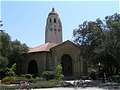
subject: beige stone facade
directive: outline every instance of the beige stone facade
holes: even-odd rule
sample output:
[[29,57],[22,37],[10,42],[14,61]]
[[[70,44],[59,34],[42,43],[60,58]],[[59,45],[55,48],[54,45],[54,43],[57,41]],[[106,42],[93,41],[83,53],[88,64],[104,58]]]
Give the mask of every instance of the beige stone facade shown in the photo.
[[[49,49],[49,51],[33,52],[27,54],[27,60],[19,63],[23,64],[20,66],[21,70],[20,72],[25,74],[28,73],[34,74],[35,73],[42,74],[42,72],[47,70],[48,71],[55,71],[55,69],[56,65],[61,64],[64,70],[63,69],[63,74],[65,74],[65,76],[71,76],[78,77],[82,75],[86,75],[87,73],[87,66],[85,65],[86,63],[82,58],[81,60],[80,50],[79,46],[78,46],[72,42],[70,41],[66,41],[64,42],[59,44]],[[69,72],[68,73],[68,74],[65,73]],[[69,60],[67,61],[64,60]],[[68,68],[67,66],[68,64]],[[63,57],[65,58],[62,58]]]

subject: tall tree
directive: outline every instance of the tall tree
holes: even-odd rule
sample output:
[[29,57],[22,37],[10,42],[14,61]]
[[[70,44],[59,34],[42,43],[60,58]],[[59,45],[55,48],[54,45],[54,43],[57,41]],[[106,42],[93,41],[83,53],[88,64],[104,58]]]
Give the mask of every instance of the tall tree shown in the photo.
[[3,29],[2,31],[2,27],[3,25],[1,20],[0,23],[0,69],[7,67],[5,66],[11,67],[15,62],[16,64],[16,61],[20,59],[22,54],[27,52],[28,48],[26,44],[23,44],[19,41],[18,40],[12,41],[11,38],[8,33],[6,33]]
[[[105,37],[106,35],[106,37],[103,43],[102,44],[102,48],[104,48],[104,52],[106,53],[109,58],[108,60],[107,58],[107,63],[110,63],[111,61],[111,64],[107,64],[106,63],[106,68],[108,68],[108,65],[109,65],[109,69],[108,72],[116,72],[111,74],[116,74],[114,73],[118,74],[119,73],[120,65],[120,14],[116,14],[118,13],[115,14],[111,16],[107,16],[105,17],[106,27],[107,31]],[[111,60],[112,58],[112,61]]]
[[82,48],[81,51],[84,53],[81,53],[87,61],[89,59],[91,63],[91,59],[93,63],[97,63],[95,64],[96,66],[98,62],[101,62],[104,66],[104,68],[107,73],[112,72],[112,68],[115,67],[118,69],[119,68],[120,60],[120,28],[120,14],[116,14],[118,13],[115,14],[111,16],[106,16],[104,21],[100,20],[101,19],[96,19],[96,21],[92,21],[86,22],[88,21],[83,22],[83,24],[79,25],[79,27],[73,31],[74,41],[76,43],[80,44]]
[[98,21],[92,21],[86,22],[88,21],[83,22],[83,24],[79,25],[79,27],[73,31],[74,41],[76,43],[81,45],[81,54],[84,59],[85,57],[85,59],[90,61],[91,59],[93,60],[96,56],[96,52],[95,54],[94,49],[100,45],[102,40],[103,33],[102,28],[103,28],[103,24],[101,20],[99,19],[96,20]]
[[3,69],[5,69],[8,63],[8,57],[7,57],[10,51],[10,36],[6,33],[5,33],[3,29],[2,31],[2,27],[3,25],[1,19],[0,21],[0,71]]
[[120,14],[116,14],[118,13],[115,14],[111,16],[108,16],[105,18],[107,26],[108,30],[109,28],[109,33],[107,33],[107,35],[106,42],[107,40],[106,45],[108,47],[106,47],[108,54],[112,56],[113,58],[119,62],[119,65],[120,63],[119,59],[120,61]]
[[8,67],[11,67],[15,62],[16,64],[16,61],[21,59],[21,56],[22,54],[27,52],[28,50],[28,48],[26,44],[22,44],[20,41],[16,40],[11,42],[11,47],[12,47],[10,55],[8,56],[9,62]]

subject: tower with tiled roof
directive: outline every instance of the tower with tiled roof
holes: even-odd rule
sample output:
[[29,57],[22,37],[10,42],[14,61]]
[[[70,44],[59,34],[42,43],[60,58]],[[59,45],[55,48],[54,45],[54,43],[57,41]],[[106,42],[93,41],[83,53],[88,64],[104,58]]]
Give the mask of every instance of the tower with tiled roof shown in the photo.
[[47,21],[46,24],[45,37],[45,43],[49,42],[52,43],[61,43],[62,41],[62,26],[61,21],[58,14],[53,7],[52,10],[48,15]]

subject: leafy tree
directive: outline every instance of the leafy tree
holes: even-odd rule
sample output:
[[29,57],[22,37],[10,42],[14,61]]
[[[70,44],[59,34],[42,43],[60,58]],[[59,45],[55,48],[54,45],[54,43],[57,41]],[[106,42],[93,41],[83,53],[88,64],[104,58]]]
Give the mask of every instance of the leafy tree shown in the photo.
[[[73,34],[74,38],[74,42],[79,44],[82,45],[89,45],[93,44],[95,47],[97,43],[99,45],[99,43],[101,43],[96,41],[100,38],[101,38],[101,33],[102,35],[101,31],[102,33],[102,29],[101,29],[103,25],[102,26],[102,21],[99,19],[96,20],[98,21],[92,21],[86,22],[88,21],[83,22],[83,24],[80,24],[78,28],[76,29],[74,29]],[[95,41],[96,43],[94,43]]]
[[8,63],[8,59],[7,58],[0,55],[0,71],[4,70],[6,67]]
[[56,66],[55,73],[55,79],[59,81],[62,80],[63,76],[62,72],[62,68],[61,64],[59,64]]
[[106,16],[104,22],[105,20],[104,35],[104,39],[103,37],[102,42],[96,49],[99,59],[99,61],[103,63],[104,67],[106,73],[108,73],[112,75],[113,74],[118,74],[120,66],[120,60],[119,62],[120,58],[120,36],[119,38],[120,34],[120,15],[116,13],[117,14],[115,14],[111,16]]
[[107,41],[105,44],[107,47],[106,47],[108,54],[112,56],[113,58],[119,62],[119,65],[120,63],[120,61],[119,61],[120,57],[120,14],[117,14],[117,13],[111,16],[107,16],[106,19],[107,26],[110,32],[108,33],[107,34],[106,42]]
[[2,30],[2,26],[3,26],[1,19],[0,22],[0,71],[6,68],[6,67],[8,63],[8,57],[7,57],[10,51],[10,36]]
[[109,72],[113,72],[110,74],[118,74],[120,67],[120,14],[116,14],[118,13],[115,14],[111,16],[106,16],[105,19],[107,30],[108,30],[106,34],[106,37],[102,44],[102,48],[104,48],[104,52],[106,56],[108,56],[109,59],[107,59],[107,63],[110,63],[111,61],[111,64],[107,64],[105,65],[109,70],[106,71]]
[[[96,59],[96,58],[97,55],[94,51],[94,49],[100,45],[102,41],[103,31],[102,32],[103,25],[102,21],[99,19],[96,20],[98,21],[92,21],[86,22],[88,21],[83,22],[83,24],[79,25],[79,27],[73,31],[74,41],[76,43],[81,45],[81,56],[82,58],[87,60],[88,62],[92,62],[90,61]],[[94,62],[98,63],[97,62],[96,60]]]
[[[81,54],[83,58],[84,58],[88,61],[94,63],[94,64],[96,67],[98,63],[101,62],[103,66],[105,72],[108,73],[113,74],[115,68],[116,70],[117,68],[116,72],[118,72],[118,70],[120,67],[120,35],[120,14],[116,14],[118,13],[115,14],[111,16],[106,16],[104,21],[100,20],[101,19],[96,19],[96,21],[92,21],[86,22],[88,21],[83,22],[83,24],[79,25],[79,27],[73,31],[74,41],[76,43],[81,45]],[[113,73],[110,73],[111,72]]]
[[2,27],[3,25],[1,19],[0,22],[0,70],[2,71],[6,71],[3,69],[7,68],[11,68],[14,63],[16,63],[18,60],[23,59],[25,58],[21,57],[23,53],[26,53],[28,49],[27,45],[25,44],[23,44],[19,41],[18,40],[12,41],[11,38],[8,33],[6,33],[3,29],[2,31]]
[[25,59],[21,57],[22,54],[26,52],[27,52],[28,48],[26,44],[22,44],[20,41],[16,40],[11,42],[11,47],[12,47],[10,55],[8,56],[9,60],[8,68],[9,67],[10,67],[15,63],[16,63],[17,60],[23,59]]
[[0,52],[1,50],[1,55],[7,57],[9,55],[11,47],[10,42],[11,42],[10,37],[7,33],[3,32],[1,32],[0,35],[1,48]]

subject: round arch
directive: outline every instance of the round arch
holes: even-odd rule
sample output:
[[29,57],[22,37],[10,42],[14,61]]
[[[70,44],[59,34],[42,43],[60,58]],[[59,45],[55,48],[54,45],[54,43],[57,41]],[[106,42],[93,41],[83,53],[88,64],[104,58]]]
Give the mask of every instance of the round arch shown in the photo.
[[34,74],[38,73],[38,71],[37,62],[34,60],[33,60],[29,62],[28,67],[28,73],[30,74]]
[[66,76],[72,76],[73,71],[72,68],[72,59],[70,55],[66,54],[64,54],[61,59],[61,63],[63,71],[63,75]]

